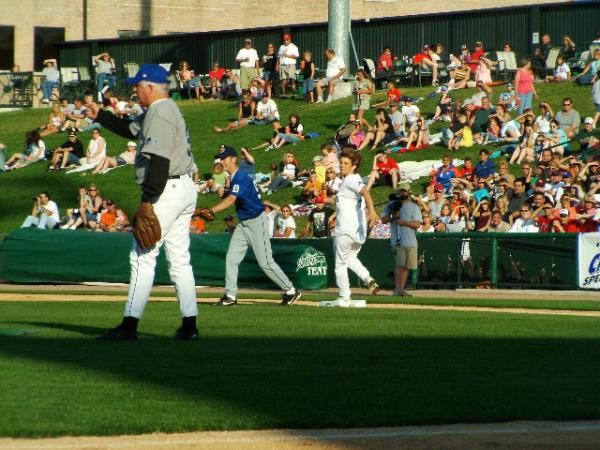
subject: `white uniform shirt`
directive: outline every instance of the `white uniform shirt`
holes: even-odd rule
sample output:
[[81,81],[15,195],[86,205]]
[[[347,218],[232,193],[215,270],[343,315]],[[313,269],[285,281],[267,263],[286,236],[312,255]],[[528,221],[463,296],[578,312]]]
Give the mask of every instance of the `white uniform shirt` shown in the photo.
[[236,60],[248,58],[248,61],[239,63],[241,68],[256,68],[256,63],[259,59],[258,55],[255,49],[251,48],[249,49],[243,48],[239,50],[239,51],[236,57]]
[[361,244],[365,242],[367,235],[367,221],[365,209],[365,203],[360,193],[365,186],[359,174],[353,174],[345,177],[340,186],[336,198],[336,215],[335,236],[346,235],[350,237],[356,242]]
[[335,57],[328,61],[326,71],[326,78],[329,80],[338,75],[340,71],[346,67],[344,62],[342,58],[336,55]]
[[278,51],[278,56],[280,65],[292,65],[292,66],[296,64],[296,59],[282,56],[284,53],[290,55],[294,55],[297,59],[299,56],[299,52],[298,48],[295,44],[291,43],[288,45],[281,45]]
[[257,115],[260,114],[262,118],[267,118],[274,112],[273,116],[276,120],[280,119],[277,106],[275,102],[270,98],[267,103],[262,102],[264,101],[259,101],[256,106],[256,111]]

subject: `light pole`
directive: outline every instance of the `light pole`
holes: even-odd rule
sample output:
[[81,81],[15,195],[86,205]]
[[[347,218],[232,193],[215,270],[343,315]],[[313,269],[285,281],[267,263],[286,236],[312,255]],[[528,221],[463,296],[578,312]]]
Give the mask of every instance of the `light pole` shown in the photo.
[[351,0],[328,0],[328,46],[336,52],[336,55],[341,57],[348,67],[350,63],[350,42],[351,20]]

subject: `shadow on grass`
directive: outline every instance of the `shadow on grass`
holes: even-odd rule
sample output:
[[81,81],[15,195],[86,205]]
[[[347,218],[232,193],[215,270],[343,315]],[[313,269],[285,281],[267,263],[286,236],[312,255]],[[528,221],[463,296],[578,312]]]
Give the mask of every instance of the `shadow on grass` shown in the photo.
[[[44,363],[53,368],[45,378],[31,376],[25,406],[31,404],[28,414],[47,402],[74,403],[91,411],[84,421],[68,408],[61,412],[62,422],[32,422],[22,426],[13,425],[8,434],[27,435],[141,433],[225,429],[359,427],[470,422],[491,422],[526,419],[553,420],[596,418],[600,415],[600,340],[480,338],[358,337],[228,337],[205,336],[198,342],[179,342],[159,336],[144,336],[135,343],[103,342],[88,339],[32,335],[24,338],[0,337],[0,352],[3,356]],[[52,328],[92,336],[103,330],[95,327],[39,322],[21,322],[29,326]],[[69,378],[79,372],[72,369],[83,370],[89,377],[89,392],[55,387],[69,384]],[[111,390],[125,382],[134,392],[123,399]],[[10,410],[0,427],[7,434],[7,420],[14,424],[20,419]],[[146,419],[140,412],[136,392],[145,403],[144,412],[155,416]],[[95,390],[108,389],[108,393],[100,401],[92,400]],[[175,403],[182,399],[194,404],[182,410]],[[57,379],[57,366],[66,373]],[[137,417],[133,422],[123,421],[123,417]]]

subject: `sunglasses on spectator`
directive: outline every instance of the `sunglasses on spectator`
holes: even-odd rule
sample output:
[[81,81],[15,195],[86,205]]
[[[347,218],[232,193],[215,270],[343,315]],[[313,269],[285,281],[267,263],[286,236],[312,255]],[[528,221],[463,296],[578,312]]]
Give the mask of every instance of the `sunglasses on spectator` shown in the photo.
[[571,103],[563,103],[563,106],[571,106]]
[[525,213],[526,212],[530,212],[530,210],[526,209],[521,209],[520,212]]

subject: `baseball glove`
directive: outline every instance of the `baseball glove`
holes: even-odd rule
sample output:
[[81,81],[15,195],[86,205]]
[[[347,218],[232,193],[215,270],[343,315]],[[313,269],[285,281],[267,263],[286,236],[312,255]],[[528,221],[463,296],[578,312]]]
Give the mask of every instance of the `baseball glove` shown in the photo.
[[211,222],[215,219],[214,214],[209,208],[198,208],[193,215],[202,217],[205,220]]
[[139,246],[143,249],[147,249],[155,245],[161,239],[161,229],[160,224],[154,210],[151,202],[142,202],[138,208],[133,219],[133,232]]

